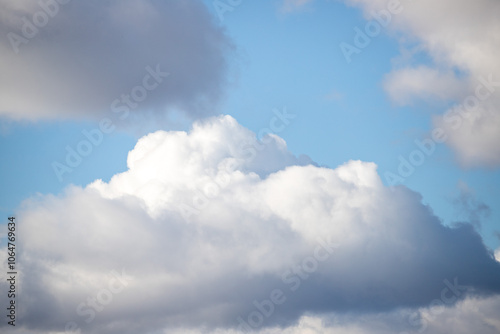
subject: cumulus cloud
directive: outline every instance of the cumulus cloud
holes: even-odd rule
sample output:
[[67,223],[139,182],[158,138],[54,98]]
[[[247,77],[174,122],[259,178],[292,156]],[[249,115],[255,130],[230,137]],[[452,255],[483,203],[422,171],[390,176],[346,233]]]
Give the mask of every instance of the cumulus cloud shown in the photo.
[[[297,332],[306,316],[354,313],[363,316],[426,307],[434,300],[445,298],[447,308],[463,298],[483,298],[500,293],[500,267],[472,227],[466,224],[453,228],[445,227],[421,201],[420,195],[402,186],[389,189],[383,185],[373,163],[352,161],[333,169],[315,166],[305,157],[297,158],[287,150],[285,141],[273,134],[259,139],[229,116],[220,116],[196,124],[189,133],[158,131],[141,138],[127,158],[128,171],[115,175],[109,182],[97,180],[84,188],[72,187],[59,196],[41,195],[25,202],[17,215],[20,243],[21,294],[19,316],[26,332],[41,333],[64,332],[65,328],[79,328],[84,333],[148,333],[181,331],[244,331],[248,328],[289,328],[291,333]],[[2,272],[6,272],[6,259],[2,258]],[[0,283],[3,292],[6,283]]]
[[[388,93],[396,102],[405,104],[410,103],[415,99],[452,99],[463,111],[458,112],[455,107],[446,112],[447,117],[437,117],[433,120],[434,126],[446,130],[448,137],[447,143],[455,152],[459,160],[464,166],[471,167],[483,166],[496,167],[500,166],[500,149],[497,144],[500,137],[500,64],[497,60],[500,49],[500,37],[497,33],[500,29],[500,3],[494,0],[468,1],[464,0],[456,1],[448,0],[437,3],[429,0],[422,1],[401,1],[401,13],[391,15],[387,30],[400,32],[403,48],[415,48],[430,57],[432,65],[419,65],[418,57],[412,57],[397,66],[386,78],[385,87]],[[380,13],[388,8],[388,2],[384,0],[346,0],[347,3],[359,6],[363,9],[367,19],[373,19],[373,13]]]
[[127,108],[131,112],[165,116],[169,112],[179,112],[192,119],[209,113],[222,96],[228,73],[228,57],[233,47],[222,28],[216,25],[202,2],[193,0],[179,1],[98,1],[27,0],[17,1],[0,0],[0,55],[2,59],[0,66],[0,115],[14,119],[72,118],[77,119],[98,119],[109,113]]

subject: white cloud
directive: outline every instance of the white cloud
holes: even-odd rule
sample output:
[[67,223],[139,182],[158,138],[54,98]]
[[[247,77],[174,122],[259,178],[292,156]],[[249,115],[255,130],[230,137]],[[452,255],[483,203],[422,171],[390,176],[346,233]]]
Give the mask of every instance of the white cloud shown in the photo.
[[456,153],[458,161],[464,166],[469,167],[480,167],[485,166],[494,168],[500,166],[500,146],[496,143],[500,142],[500,114],[498,106],[500,106],[500,96],[498,97],[491,97],[489,101],[481,102],[476,106],[470,107],[463,103],[449,110],[442,116],[433,117],[433,123],[436,128],[440,128],[444,130],[448,136],[447,143]]
[[[282,139],[276,136],[265,137],[263,143],[229,116],[221,116],[196,124],[189,133],[157,131],[140,139],[128,158],[128,171],[115,175],[108,183],[98,180],[84,188],[72,187],[60,196],[46,195],[26,201],[18,214],[22,273],[22,315],[26,329],[44,333],[63,331],[66,322],[74,321],[85,333],[152,333],[163,328],[168,332],[181,328],[190,328],[207,332],[215,328],[229,330],[238,326],[237,318],[248,319],[256,309],[254,302],[268,300],[275,289],[281,290],[286,300],[278,305],[262,325],[268,328],[278,325],[293,328],[301,316],[335,312],[365,314],[408,308],[427,307],[452,282],[457,282],[458,298],[476,292],[486,295],[500,292],[500,264],[491,257],[473,228],[467,225],[452,228],[444,227],[417,194],[403,187],[385,188],[373,163],[351,161],[334,169],[317,167],[293,156]],[[122,267],[132,278],[124,290],[115,294],[90,323],[85,323],[91,306],[85,306],[89,298],[104,298],[103,291],[112,285],[111,270],[121,272]]]
[[[233,47],[222,28],[218,27],[202,3],[194,0],[166,2],[150,1],[71,1],[65,4],[60,0],[28,0],[16,1],[0,0],[0,32],[3,37],[0,41],[0,73],[0,115],[15,119],[74,118],[98,119],[111,113],[113,100],[120,99],[118,108],[127,105],[131,111],[163,116],[168,112],[175,111],[193,118],[209,113],[220,98],[227,79],[227,56]],[[147,66],[154,70],[158,69],[170,75],[158,85],[151,78],[148,87],[158,86],[146,92],[148,96],[144,100],[139,90],[134,93],[133,88],[143,85],[143,79],[148,73]],[[122,94],[132,95],[132,102],[123,102]]]
[[385,80],[384,87],[387,91],[393,101],[403,105],[410,104],[417,99],[424,99],[437,98],[446,100],[459,98],[465,90],[462,83],[457,79],[453,73],[440,73],[438,70],[424,66],[420,66],[416,68],[406,68],[390,73]]
[[[500,150],[497,144],[500,138],[500,84],[500,64],[497,59],[500,52],[500,22],[498,18],[500,14],[500,2],[493,0],[468,1],[464,0],[457,1],[449,0],[437,2],[429,0],[421,1],[401,1],[402,12],[392,16],[387,29],[400,32],[403,48],[407,47],[406,40],[413,48],[416,41],[418,50],[427,54],[433,62],[432,67],[419,65],[417,59],[413,57],[407,60],[407,64],[400,64],[388,76],[385,83],[386,92],[398,103],[410,103],[416,98],[427,98],[453,99],[458,105],[467,102],[467,97],[475,95],[481,80],[492,76],[494,82],[493,93],[475,106],[470,107],[470,118],[457,127],[439,117],[434,120],[434,125],[445,129],[449,135],[448,143],[464,166],[485,166],[496,167],[500,166]],[[372,19],[372,13],[387,9],[388,2],[384,0],[346,0],[347,3],[360,6],[368,19]]]

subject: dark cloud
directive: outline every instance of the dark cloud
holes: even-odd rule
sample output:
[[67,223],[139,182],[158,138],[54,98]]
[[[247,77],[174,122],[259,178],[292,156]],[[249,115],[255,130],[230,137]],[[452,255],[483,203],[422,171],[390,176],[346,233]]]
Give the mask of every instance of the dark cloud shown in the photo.
[[[27,0],[17,1],[0,0],[0,54],[2,58],[0,65],[0,114],[15,119],[68,118],[86,118],[97,119],[111,115],[121,120],[127,108],[132,113],[148,113],[150,117],[162,117],[169,112],[177,112],[192,119],[209,114],[222,96],[228,73],[228,58],[233,48],[229,39],[221,27],[217,26],[202,2],[194,0],[172,1],[147,0],[143,1],[98,1]],[[40,4],[52,4],[47,7]]]

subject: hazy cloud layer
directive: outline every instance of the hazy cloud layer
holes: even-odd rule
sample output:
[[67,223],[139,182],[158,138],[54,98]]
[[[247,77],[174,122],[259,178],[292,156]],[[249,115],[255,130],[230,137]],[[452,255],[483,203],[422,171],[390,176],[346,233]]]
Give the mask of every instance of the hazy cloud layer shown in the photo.
[[[150,116],[163,115],[168,111],[176,111],[193,118],[209,113],[220,98],[227,79],[228,55],[232,49],[232,45],[222,28],[216,25],[202,2],[193,0],[173,1],[144,0],[102,1],[24,0],[16,1],[0,0],[0,97],[0,115],[15,119],[68,118],[99,118],[125,107],[134,112],[149,112]],[[119,102],[112,106],[116,98]]]
[[[385,88],[393,100],[401,104],[408,104],[417,99],[439,99],[455,102],[457,107],[447,111],[445,117],[439,116],[433,119],[435,127],[443,128],[448,135],[447,143],[456,153],[458,160],[465,166],[483,166],[500,167],[500,130],[500,63],[497,58],[500,51],[500,19],[500,4],[497,0],[461,1],[448,0],[437,2],[429,0],[418,1],[346,0],[347,3],[359,6],[363,9],[367,20],[374,20],[374,13],[380,13],[388,8],[390,3],[399,3],[398,14],[390,15],[387,26],[386,32],[396,31],[402,34],[400,40],[404,52],[393,71],[386,76]],[[422,53],[430,56],[433,64],[426,66],[419,64],[417,56]]]
[[[229,116],[220,116],[195,125],[189,133],[157,131],[140,139],[128,158],[128,171],[114,176],[109,183],[98,180],[84,188],[71,187],[61,196],[43,195],[25,202],[18,214],[22,271],[22,298],[18,315],[33,333],[63,332],[69,321],[86,333],[152,333],[157,330],[168,332],[185,327],[204,332],[217,328],[236,329],[239,317],[250,323],[258,303],[273,298],[279,301],[258,327],[286,326],[288,333],[295,333],[298,320],[307,313],[314,318],[322,314],[352,314],[369,319],[376,313],[390,318],[392,312],[429,306],[435,299],[445,301],[451,313],[465,311],[454,303],[465,298],[482,298],[500,293],[500,265],[471,226],[445,227],[421,201],[421,196],[402,186],[390,189],[383,185],[373,163],[351,161],[334,169],[316,167],[305,157],[298,159],[289,152],[283,139],[273,135],[263,138],[263,143]],[[101,302],[93,317],[89,304],[93,299]],[[401,316],[400,327],[408,326],[408,320]],[[498,306],[497,298],[486,302]],[[3,258],[1,272],[7,272]],[[483,320],[486,315],[473,314]],[[116,279],[117,272],[125,283]],[[117,292],[106,294],[103,289]]]

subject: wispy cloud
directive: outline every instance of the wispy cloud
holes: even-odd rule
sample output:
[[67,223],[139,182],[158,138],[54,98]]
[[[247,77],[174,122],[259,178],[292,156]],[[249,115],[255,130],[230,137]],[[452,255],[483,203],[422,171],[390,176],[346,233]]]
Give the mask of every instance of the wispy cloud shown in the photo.
[[314,1],[315,0],[284,0],[283,4],[282,5],[281,10],[286,13],[290,13],[296,11],[305,9],[307,5],[308,5]]
[[459,190],[459,195],[455,198],[453,202],[456,211],[461,220],[466,221],[474,225],[475,227],[480,228],[482,220],[488,217],[491,212],[491,208],[486,204],[482,202],[477,199],[474,191],[464,182],[460,181],[458,186]]

